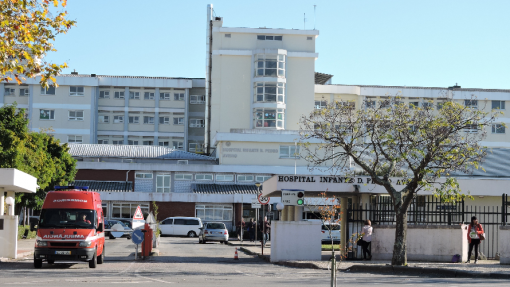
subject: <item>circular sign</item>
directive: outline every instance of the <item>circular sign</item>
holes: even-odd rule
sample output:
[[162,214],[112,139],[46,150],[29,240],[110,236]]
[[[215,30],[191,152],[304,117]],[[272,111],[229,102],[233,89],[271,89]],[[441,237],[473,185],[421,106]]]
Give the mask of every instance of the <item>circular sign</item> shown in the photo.
[[113,237],[118,238],[122,237],[124,234],[124,232],[125,228],[121,225],[123,224],[118,223],[116,224],[114,224],[111,228],[112,231],[110,233]]
[[132,237],[131,239],[134,244],[141,244],[144,240],[144,235],[142,231],[140,230],[136,230],[132,233]]
[[262,194],[259,194],[258,197],[258,201],[261,203],[259,204],[266,205],[269,203],[270,199],[270,197],[263,197]]

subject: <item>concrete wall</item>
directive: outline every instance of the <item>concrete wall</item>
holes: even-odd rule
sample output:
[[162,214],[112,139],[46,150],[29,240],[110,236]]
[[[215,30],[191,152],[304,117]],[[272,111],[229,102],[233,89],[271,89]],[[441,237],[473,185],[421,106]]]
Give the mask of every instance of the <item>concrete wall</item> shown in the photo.
[[510,226],[500,226],[499,229],[498,252],[499,250],[500,256],[500,264],[510,265]]
[[[444,262],[451,262],[452,256],[460,253],[462,262],[467,261],[468,246],[467,237],[467,225],[457,226],[449,226],[431,225],[415,226],[409,225],[407,233],[407,259],[413,261]],[[393,248],[395,237],[395,226],[385,225],[374,225],[373,230],[372,247],[371,245],[372,255],[374,260],[391,260],[393,252]]]
[[271,262],[275,262],[291,260],[312,260],[316,261],[321,260],[321,222],[299,221],[273,221],[271,229],[271,253],[270,258]]
[[18,224],[18,216],[0,215],[0,220],[4,221],[2,230],[0,230],[0,242],[3,242],[0,245],[0,257],[16,259],[17,253],[17,246]]
[[[158,208],[158,220],[162,220],[169,217],[180,216],[195,217],[195,202],[157,202]],[[151,206],[151,212],[152,210],[152,204]]]

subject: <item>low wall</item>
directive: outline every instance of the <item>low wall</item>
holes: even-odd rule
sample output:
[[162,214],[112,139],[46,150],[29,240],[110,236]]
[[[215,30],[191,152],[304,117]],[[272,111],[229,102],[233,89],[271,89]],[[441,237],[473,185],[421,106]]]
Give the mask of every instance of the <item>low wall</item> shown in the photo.
[[0,220],[3,220],[3,227],[0,231],[0,257],[16,259],[17,255],[18,223],[18,216],[0,215]]
[[498,250],[500,254],[500,264],[510,265],[510,226],[501,226],[500,225],[499,230]]
[[321,222],[299,221],[272,221],[271,232],[271,248],[270,261],[275,262],[292,260],[301,261],[321,261]]
[[[407,234],[407,259],[413,261],[442,262],[451,262],[453,255],[460,254],[462,262],[467,261],[468,246],[467,235],[467,225],[461,225],[448,226],[440,225],[408,225]],[[378,260],[391,260],[393,255],[393,250],[395,238],[395,225],[374,225],[373,230],[372,245],[371,247],[373,259]]]

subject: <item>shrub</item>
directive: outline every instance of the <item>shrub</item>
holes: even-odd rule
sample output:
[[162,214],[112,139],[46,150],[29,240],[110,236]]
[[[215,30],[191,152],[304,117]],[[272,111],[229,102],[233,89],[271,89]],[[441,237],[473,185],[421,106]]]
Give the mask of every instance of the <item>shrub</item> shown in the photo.
[[36,231],[30,231],[30,227],[29,225],[25,226],[22,225],[18,226],[18,239],[31,239],[36,237]]

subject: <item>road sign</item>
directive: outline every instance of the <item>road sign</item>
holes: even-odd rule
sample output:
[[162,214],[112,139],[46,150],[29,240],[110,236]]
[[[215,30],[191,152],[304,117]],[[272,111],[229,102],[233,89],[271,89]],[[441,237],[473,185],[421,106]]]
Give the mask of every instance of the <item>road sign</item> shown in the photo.
[[138,206],[133,216],[133,220],[144,220],[143,214],[141,210],[140,206]]
[[258,202],[258,198],[254,198],[253,200],[252,198],[251,207],[256,209],[261,208],[261,205],[259,201]]
[[282,194],[281,201],[285,206],[303,206],[304,204],[304,191],[302,190],[282,190]]
[[122,237],[124,235],[124,231],[125,229],[123,225],[119,223],[112,225],[110,233],[113,237],[118,238]]
[[259,194],[258,196],[258,200],[260,204],[265,205],[267,205],[269,203],[270,199],[270,197],[263,197],[262,194]]
[[144,240],[144,235],[142,231],[140,230],[135,230],[132,234],[132,238],[131,238],[133,243],[139,245],[137,244],[141,244]]

